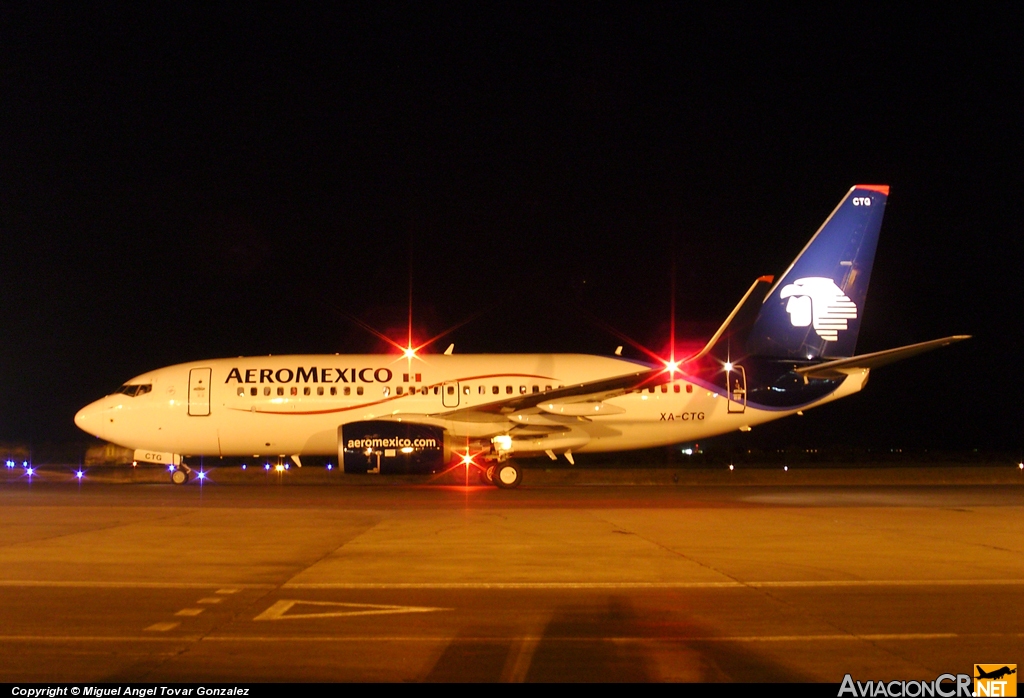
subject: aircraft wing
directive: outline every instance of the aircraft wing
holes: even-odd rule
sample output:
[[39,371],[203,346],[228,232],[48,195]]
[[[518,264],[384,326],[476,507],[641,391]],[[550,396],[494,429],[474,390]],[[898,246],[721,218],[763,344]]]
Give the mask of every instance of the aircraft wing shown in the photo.
[[805,378],[839,378],[844,376],[846,371],[860,369],[869,369],[878,367],[938,348],[971,338],[970,335],[957,335],[882,351],[829,361],[823,363],[796,369],[796,372]]
[[661,381],[666,375],[665,369],[657,368],[649,368],[615,377],[571,385],[549,391],[516,395],[505,400],[433,414],[429,416],[459,421],[482,422],[504,421],[510,413],[534,407],[542,403],[597,403]]

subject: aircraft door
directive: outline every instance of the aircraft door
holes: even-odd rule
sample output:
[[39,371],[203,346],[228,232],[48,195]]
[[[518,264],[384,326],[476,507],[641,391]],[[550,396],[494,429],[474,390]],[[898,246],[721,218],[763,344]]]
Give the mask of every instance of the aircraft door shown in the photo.
[[190,369],[189,381],[188,415],[193,416],[210,416],[210,390],[212,369],[207,368]]
[[460,398],[459,397],[459,382],[446,382],[441,386],[442,398],[443,407],[450,408],[458,407]]
[[726,386],[728,398],[728,413],[733,413],[740,414],[745,412],[747,397],[747,390],[745,370],[743,366],[736,365],[732,365],[730,370],[725,371],[726,381]]

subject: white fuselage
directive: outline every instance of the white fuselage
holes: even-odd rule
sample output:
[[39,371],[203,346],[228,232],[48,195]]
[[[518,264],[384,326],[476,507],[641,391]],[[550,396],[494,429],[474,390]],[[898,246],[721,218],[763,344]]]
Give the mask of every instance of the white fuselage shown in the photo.
[[[513,433],[517,454],[616,451],[660,446],[699,439],[749,427],[795,413],[797,409],[762,409],[735,400],[723,385],[713,385],[679,373],[654,386],[594,402],[593,414],[560,414],[536,408],[520,411],[472,410],[518,396],[635,373],[641,366],[619,358],[569,354],[513,354],[505,355],[425,355],[410,359],[386,355],[302,355],[221,359],[185,363],[148,372],[130,380],[123,389],[83,408],[74,419],[82,430],[125,447],[194,456],[229,456],[330,455],[338,453],[338,426],[368,420],[412,421],[444,427],[454,442],[487,439]],[[821,404],[858,391],[867,379],[866,369],[848,377],[833,392],[813,404]]]

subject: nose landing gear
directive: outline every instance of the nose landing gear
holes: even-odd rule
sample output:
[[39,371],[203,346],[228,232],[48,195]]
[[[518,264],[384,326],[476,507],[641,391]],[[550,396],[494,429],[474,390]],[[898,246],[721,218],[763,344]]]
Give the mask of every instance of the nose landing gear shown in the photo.
[[191,474],[191,470],[183,464],[181,464],[171,472],[170,478],[173,485],[184,485],[189,481]]

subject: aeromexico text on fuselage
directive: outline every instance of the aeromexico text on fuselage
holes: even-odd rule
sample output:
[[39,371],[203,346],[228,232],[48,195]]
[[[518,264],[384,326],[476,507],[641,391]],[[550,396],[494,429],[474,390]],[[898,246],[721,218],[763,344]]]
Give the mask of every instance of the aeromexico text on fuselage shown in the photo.
[[375,383],[389,383],[393,378],[393,372],[388,368],[320,368],[313,366],[308,368],[299,366],[294,370],[287,368],[272,369],[266,368],[240,369],[234,366],[229,372],[225,384],[235,382],[241,384],[286,383]]

